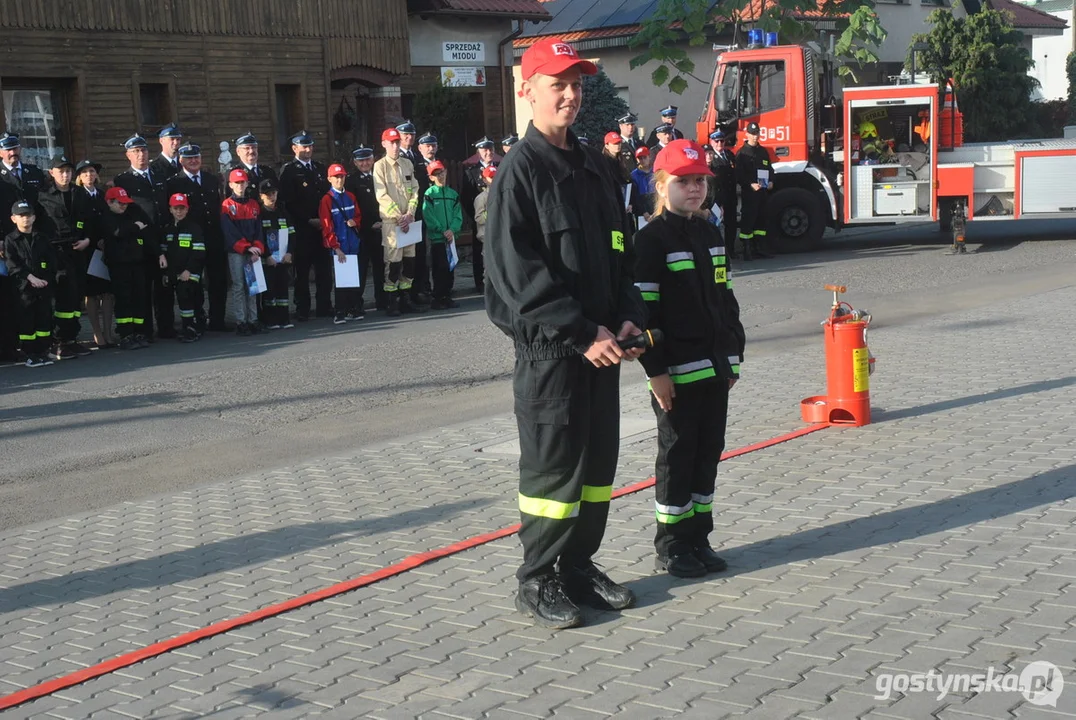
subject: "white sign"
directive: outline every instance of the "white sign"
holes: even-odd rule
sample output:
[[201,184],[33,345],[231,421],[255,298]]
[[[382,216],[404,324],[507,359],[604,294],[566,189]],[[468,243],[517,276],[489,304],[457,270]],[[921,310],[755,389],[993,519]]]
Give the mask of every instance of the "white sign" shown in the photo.
[[485,51],[483,42],[443,42],[443,61],[453,63],[485,63]]
[[446,87],[486,87],[486,76],[484,67],[442,67],[441,71],[442,85]]

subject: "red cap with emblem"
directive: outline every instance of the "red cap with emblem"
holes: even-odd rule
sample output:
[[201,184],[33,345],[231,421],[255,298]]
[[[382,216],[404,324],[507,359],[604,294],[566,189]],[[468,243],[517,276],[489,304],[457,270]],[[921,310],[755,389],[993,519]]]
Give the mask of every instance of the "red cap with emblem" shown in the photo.
[[711,176],[714,174],[706,163],[703,148],[693,141],[686,139],[680,139],[670,143],[658,153],[654,166],[655,171],[663,171],[675,176],[697,175],[698,174]]
[[580,58],[573,46],[557,37],[547,37],[539,40],[526,50],[521,59],[523,80],[528,80],[536,73],[547,75],[558,75],[573,67],[578,66],[581,73],[587,75],[597,75],[598,68],[594,63]]
[[181,193],[176,193],[171,196],[169,200],[169,207],[189,207],[189,202],[187,196]]
[[606,134],[604,138],[604,144],[622,144],[623,140],[619,133],[610,131]]
[[389,128],[384,130],[381,136],[381,141],[398,141],[401,139],[399,131],[394,128]]

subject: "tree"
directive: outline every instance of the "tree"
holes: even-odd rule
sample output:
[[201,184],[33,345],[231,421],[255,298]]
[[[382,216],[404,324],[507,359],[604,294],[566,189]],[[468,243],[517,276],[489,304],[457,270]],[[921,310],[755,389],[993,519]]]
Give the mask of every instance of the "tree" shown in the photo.
[[1068,54],[1066,67],[1069,84],[1068,95],[1068,102],[1069,114],[1068,119],[1070,123],[1076,123],[1076,51]]
[[986,9],[957,19],[949,10],[936,10],[927,17],[933,27],[929,33],[914,35],[912,43],[925,43],[929,49],[919,51],[919,65],[935,81],[940,83],[951,77],[955,81],[959,106],[964,118],[965,138],[970,141],[983,141],[1032,136],[1037,133],[1036,112],[1032,106],[1031,95],[1040,83],[1027,73],[1034,64],[1029,51],[1022,46],[1023,34],[1013,28],[1011,14]]
[[573,126],[573,131],[578,135],[585,135],[592,145],[600,145],[606,132],[619,129],[616,119],[629,112],[628,104],[617,94],[616,87],[604,71],[600,70],[595,76],[583,76],[583,95],[584,101]]
[[[706,84],[708,80],[694,76],[695,66],[681,46],[685,40],[692,47],[702,46],[716,38],[726,24],[732,23],[739,29],[745,8],[753,4],[752,0],[659,0],[654,12],[630,44],[642,51],[629,62],[632,70],[655,61],[659,65],[652,73],[653,84],[660,86],[667,85],[670,91],[681,95],[688,86],[685,75]],[[801,43],[817,39],[817,33],[811,21],[796,19],[804,12],[816,12],[836,21],[842,32],[834,46],[841,76],[855,76],[855,68],[880,61],[874,50],[886,39],[886,33],[873,10],[874,0],[761,0],[762,13],[751,23],[767,32],[775,31],[787,42]]]
[[416,95],[413,100],[412,111],[414,116],[412,120],[421,133],[432,132],[436,135],[447,138],[459,134],[463,130],[469,111],[469,99],[467,94],[442,85],[439,77]]

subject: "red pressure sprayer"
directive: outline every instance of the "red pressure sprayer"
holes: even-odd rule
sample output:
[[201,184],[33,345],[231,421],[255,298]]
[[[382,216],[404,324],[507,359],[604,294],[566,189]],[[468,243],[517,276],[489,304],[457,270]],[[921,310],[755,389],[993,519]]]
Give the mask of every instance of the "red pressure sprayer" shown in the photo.
[[828,423],[862,426],[870,423],[869,375],[873,372],[875,360],[867,345],[867,330],[872,316],[863,310],[855,310],[847,303],[840,300],[840,295],[848,290],[846,286],[826,285],[825,290],[833,292],[833,303],[829,317],[823,321],[827,384],[827,395],[807,397],[801,403],[801,415],[807,423]]

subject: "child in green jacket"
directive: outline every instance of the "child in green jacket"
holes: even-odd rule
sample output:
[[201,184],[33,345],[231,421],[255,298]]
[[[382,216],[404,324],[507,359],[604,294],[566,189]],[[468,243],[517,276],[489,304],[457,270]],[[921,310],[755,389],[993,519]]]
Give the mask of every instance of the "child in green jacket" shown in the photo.
[[447,309],[460,307],[451,297],[454,280],[454,269],[458,260],[455,239],[462,229],[463,217],[458,193],[445,185],[446,173],[443,163],[435,160],[426,165],[432,184],[423,195],[422,215],[427,238],[429,242],[433,275],[433,292],[432,309]]

